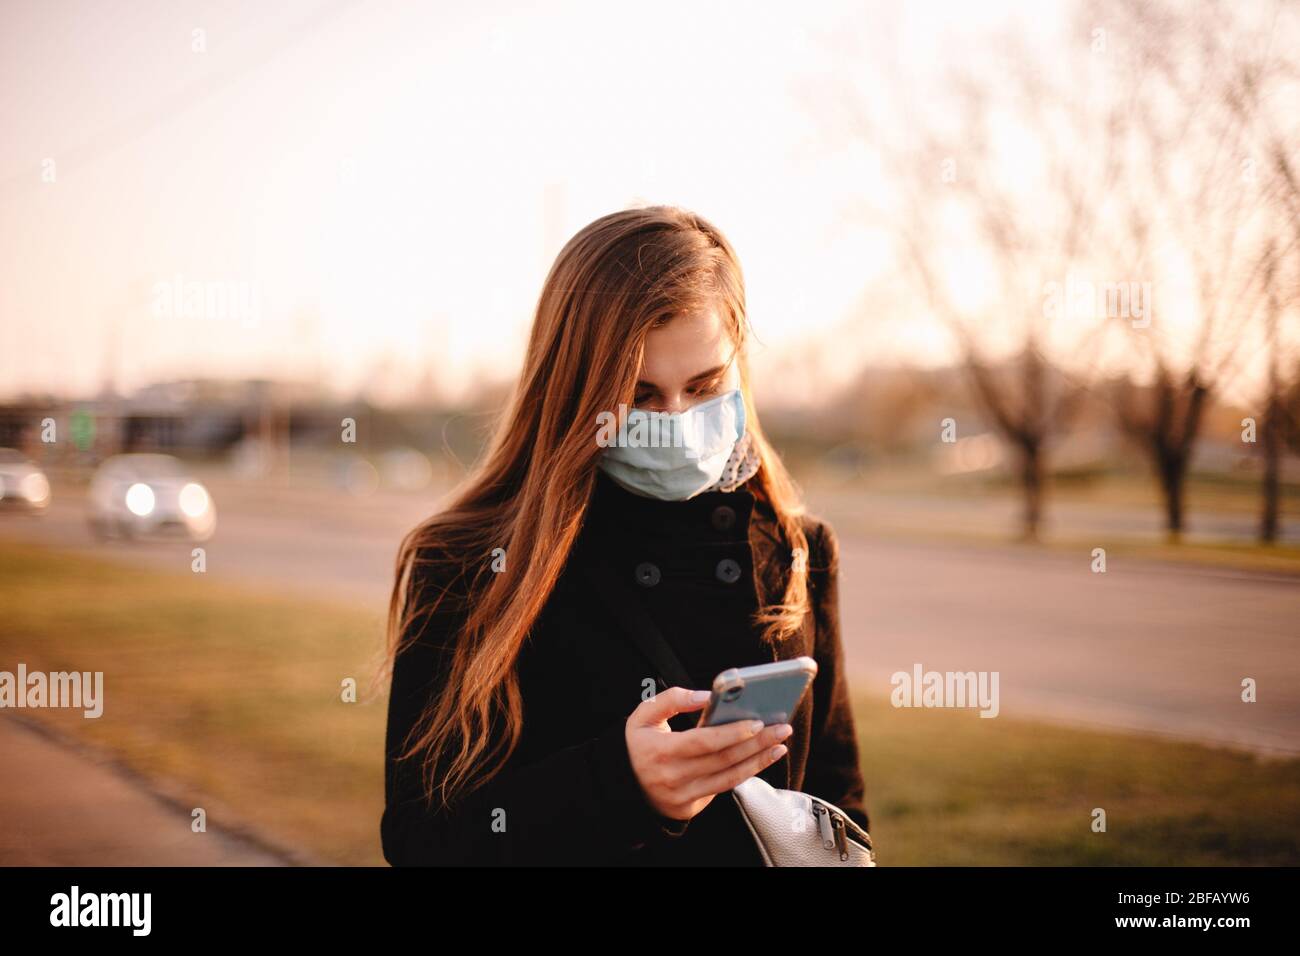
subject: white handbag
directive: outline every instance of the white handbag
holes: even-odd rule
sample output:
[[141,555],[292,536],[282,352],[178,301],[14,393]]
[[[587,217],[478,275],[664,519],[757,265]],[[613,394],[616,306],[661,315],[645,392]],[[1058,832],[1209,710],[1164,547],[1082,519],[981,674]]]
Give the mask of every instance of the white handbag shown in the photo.
[[774,787],[756,774],[734,788],[731,792],[767,866],[876,866],[875,855],[870,835],[840,808],[829,802],[808,793]]

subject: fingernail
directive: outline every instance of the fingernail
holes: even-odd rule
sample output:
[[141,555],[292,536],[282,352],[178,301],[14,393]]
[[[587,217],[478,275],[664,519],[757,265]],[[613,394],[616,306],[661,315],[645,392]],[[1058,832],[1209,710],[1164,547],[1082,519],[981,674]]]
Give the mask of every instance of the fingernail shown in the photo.
[[763,730],[765,724],[760,720],[754,720],[749,723],[749,728],[752,734],[756,734]]
[[710,691],[704,690],[697,690],[691,693],[691,702],[703,702],[708,700],[711,695]]
[[787,751],[787,746],[783,745],[778,745],[772,749],[771,753],[773,761],[782,757]]
[[792,733],[792,727],[789,725],[784,725],[777,731],[776,738],[778,740],[783,740]]

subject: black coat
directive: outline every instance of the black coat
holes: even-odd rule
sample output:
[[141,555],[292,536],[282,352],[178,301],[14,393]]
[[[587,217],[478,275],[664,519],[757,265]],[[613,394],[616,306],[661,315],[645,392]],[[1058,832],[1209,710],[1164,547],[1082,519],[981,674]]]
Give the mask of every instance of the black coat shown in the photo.
[[[386,805],[380,826],[384,856],[393,865],[577,864],[582,865],[761,865],[761,859],[729,793],[719,794],[689,822],[666,819],[649,806],[631,767],[624,723],[657,673],[624,632],[608,603],[597,597],[583,565],[604,566],[622,589],[616,599],[654,620],[694,679],[696,688],[708,688],[721,670],[807,654],[817,660],[820,671],[792,718],[787,754],[759,774],[774,786],[809,792],[837,804],[865,828],[869,825],[847,685],[838,619],[836,539],[828,524],[805,516],[811,608],[802,629],[778,655],[762,642],[750,620],[761,587],[775,601],[792,559],[770,511],[743,486],[732,493],[707,492],[680,503],[632,495],[599,472],[590,507],[569,562],[520,654],[519,673],[525,720],[520,744],[497,776],[446,812],[422,804],[418,760],[395,761],[396,749],[426,704],[459,620],[455,613],[435,615],[394,665],[387,726]],[[669,721],[675,731],[694,726],[700,714],[691,711]],[[416,587],[438,586],[417,578]]]

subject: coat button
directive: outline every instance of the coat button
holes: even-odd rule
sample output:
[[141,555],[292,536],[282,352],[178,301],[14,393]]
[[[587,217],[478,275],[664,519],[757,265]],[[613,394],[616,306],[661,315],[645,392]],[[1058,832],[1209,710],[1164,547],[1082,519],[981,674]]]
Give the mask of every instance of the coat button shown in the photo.
[[730,506],[724,505],[720,505],[713,510],[711,517],[711,522],[714,529],[720,531],[726,531],[734,526],[736,519],[736,513]]
[[660,570],[655,564],[648,562],[643,562],[638,564],[635,570],[635,577],[638,583],[645,587],[653,587],[659,583],[661,576]]
[[720,561],[716,568],[716,577],[725,584],[733,584],[738,581],[741,575],[741,568],[738,562],[730,558],[727,558]]

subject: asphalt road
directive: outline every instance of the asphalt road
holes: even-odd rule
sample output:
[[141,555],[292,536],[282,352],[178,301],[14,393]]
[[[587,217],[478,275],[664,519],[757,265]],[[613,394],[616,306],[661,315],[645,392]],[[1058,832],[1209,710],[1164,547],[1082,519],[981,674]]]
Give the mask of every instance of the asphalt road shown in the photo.
[[[884,695],[891,691],[890,675],[901,670],[998,672],[1000,713],[1160,733],[1278,753],[1300,754],[1300,578],[1110,558],[1106,574],[1092,573],[1089,554],[1071,555],[1034,549],[882,539],[842,532],[842,631],[855,686]],[[381,609],[387,600],[397,542],[433,505],[428,496],[380,494],[359,500],[326,488],[252,487],[209,481],[218,507],[218,534],[206,544],[209,573],[306,594],[346,599]],[[41,518],[0,515],[0,534],[127,561],[188,569],[191,544],[180,542],[95,543],[86,527],[82,499],[56,488],[56,501]],[[1257,681],[1258,702],[1241,702],[1242,679]]]
[[[1001,713],[1059,719],[1072,723],[1139,730],[1289,754],[1300,753],[1300,580],[1153,562],[1130,563],[1111,557],[1105,573],[1092,573],[1088,552],[1072,557],[1033,549],[926,545],[853,539],[844,543],[841,603],[848,651],[861,685],[885,693],[893,690],[889,676],[921,664],[926,671],[998,671]],[[1258,701],[1247,704],[1241,700],[1243,677],[1256,680]]]

